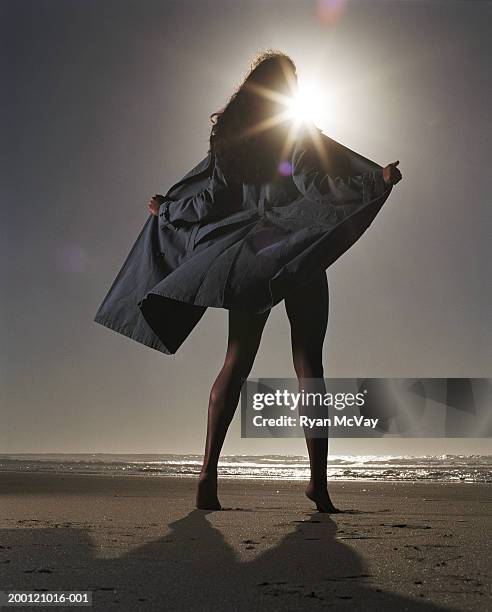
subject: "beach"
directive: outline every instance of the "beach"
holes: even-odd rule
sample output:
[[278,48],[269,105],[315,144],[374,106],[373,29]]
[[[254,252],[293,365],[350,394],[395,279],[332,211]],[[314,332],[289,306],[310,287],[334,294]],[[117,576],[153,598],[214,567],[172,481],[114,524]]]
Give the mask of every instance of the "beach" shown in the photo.
[[219,496],[224,510],[216,512],[194,510],[196,478],[161,476],[0,472],[0,590],[93,591],[93,610],[312,610],[328,608],[335,610],[491,610],[490,565],[491,485],[479,483],[338,481],[330,486],[334,503],[345,512],[337,515],[320,515],[302,493],[306,484],[300,481],[235,478],[220,480]]

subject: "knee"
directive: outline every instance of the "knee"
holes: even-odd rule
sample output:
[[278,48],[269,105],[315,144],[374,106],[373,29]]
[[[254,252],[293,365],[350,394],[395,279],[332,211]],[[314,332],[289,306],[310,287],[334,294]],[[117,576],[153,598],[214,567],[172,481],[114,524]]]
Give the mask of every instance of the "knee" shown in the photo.
[[294,368],[298,378],[320,378],[324,377],[324,371],[321,352],[312,353],[308,352],[301,352],[294,355]]
[[252,365],[250,362],[246,362],[235,360],[228,360],[223,366],[211,389],[209,399],[210,403],[217,404],[226,402],[234,396],[238,395],[244,382],[247,378],[251,370]]
[[223,370],[224,369],[232,385],[240,388],[249,375],[251,371],[253,363],[253,359],[246,357],[239,359],[226,360]]
[[259,343],[255,338],[251,338],[247,341],[243,342],[242,346],[230,348],[227,353],[224,361],[223,370],[224,374],[230,378],[233,383],[240,384],[248,377],[253,365],[257,352]]

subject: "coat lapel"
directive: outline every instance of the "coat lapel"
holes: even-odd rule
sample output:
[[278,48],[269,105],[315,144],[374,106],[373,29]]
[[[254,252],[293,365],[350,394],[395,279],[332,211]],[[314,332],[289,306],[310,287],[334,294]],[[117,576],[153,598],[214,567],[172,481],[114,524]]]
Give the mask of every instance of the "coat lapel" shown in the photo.
[[184,197],[189,195],[193,195],[194,191],[196,192],[200,189],[201,185],[196,186],[201,180],[209,178],[213,171],[213,156],[209,150],[206,156],[177,182],[171,186],[165,195],[166,199],[174,199],[178,197]]

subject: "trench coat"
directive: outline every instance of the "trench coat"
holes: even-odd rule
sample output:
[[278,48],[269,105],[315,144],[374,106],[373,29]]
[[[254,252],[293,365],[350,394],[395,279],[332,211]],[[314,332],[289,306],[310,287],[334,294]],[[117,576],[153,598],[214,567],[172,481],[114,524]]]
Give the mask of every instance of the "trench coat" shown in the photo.
[[196,326],[208,307],[244,310],[259,313],[270,309],[334,262],[354,244],[370,225],[393,189],[385,183],[381,166],[332,139],[316,128],[322,148],[315,145],[308,128],[300,130],[291,154],[276,178],[268,183],[228,184],[215,157],[211,151],[168,190],[157,215],[150,214],[94,317],[94,321],[149,347],[168,355],[175,353]]

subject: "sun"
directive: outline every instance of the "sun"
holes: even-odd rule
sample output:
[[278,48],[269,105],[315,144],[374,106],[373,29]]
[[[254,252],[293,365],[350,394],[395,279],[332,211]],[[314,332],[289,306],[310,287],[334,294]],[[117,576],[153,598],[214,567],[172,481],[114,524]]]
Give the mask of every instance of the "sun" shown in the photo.
[[281,154],[281,159],[288,155],[302,126],[306,126],[311,137],[313,144],[323,160],[326,154],[322,144],[317,126],[327,115],[334,116],[334,108],[329,99],[320,91],[315,82],[304,81],[290,82],[290,94],[286,95],[263,86],[254,85],[258,94],[272,100],[280,107],[280,111],[248,128],[245,134],[255,134],[272,128],[277,124],[287,122],[289,126]]
[[320,98],[312,87],[299,86],[297,90],[293,96],[287,99],[285,103],[288,117],[296,123],[313,122],[319,121],[320,115]]
[[271,100],[277,104],[280,109],[279,112],[263,120],[251,128],[251,132],[259,132],[270,128],[279,123],[287,121],[297,127],[303,123],[319,123],[327,113],[332,111],[326,98],[315,84],[304,81],[297,83],[290,83],[291,94],[288,95],[275,91],[263,86],[249,85],[256,90],[258,94]]

